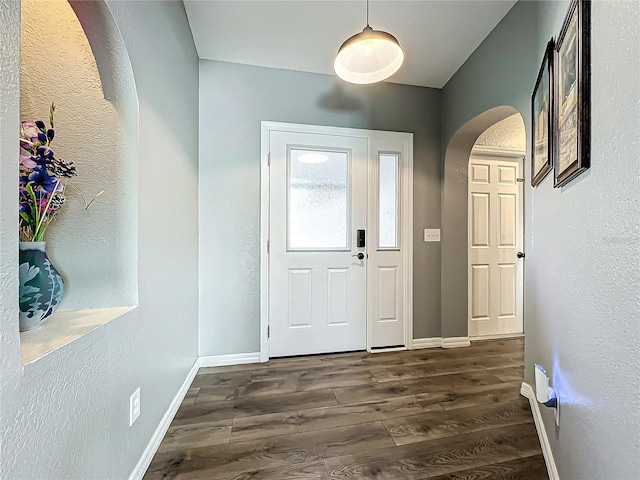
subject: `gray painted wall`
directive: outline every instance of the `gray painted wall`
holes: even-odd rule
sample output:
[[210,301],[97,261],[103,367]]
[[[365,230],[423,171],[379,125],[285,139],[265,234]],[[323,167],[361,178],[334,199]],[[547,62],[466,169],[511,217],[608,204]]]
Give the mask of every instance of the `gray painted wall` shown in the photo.
[[[526,230],[525,317],[525,380],[533,385],[533,362],[541,363],[550,371],[561,402],[560,428],[555,427],[551,410],[543,408],[543,416],[561,479],[636,478],[640,469],[640,348],[639,263],[640,175],[638,126],[640,122],[640,33],[640,4],[636,2],[595,2],[592,6],[592,168],[563,189],[552,189],[552,174],[532,190],[528,171],[525,190]],[[478,115],[496,106],[509,105],[521,112],[530,135],[530,97],[547,40],[558,34],[568,2],[519,2],[445,87],[443,94],[443,146],[448,146],[461,126],[463,132],[473,128]],[[454,215],[466,215],[466,204],[442,219],[445,233]],[[466,272],[456,280],[466,285]]]
[[[0,477],[10,479],[127,478],[197,357],[198,236],[197,197],[198,171],[198,61],[182,2],[115,2],[108,4],[129,52],[135,78],[139,102],[139,249],[139,307],[128,315],[119,318],[31,365],[21,366],[17,313],[17,127],[19,119],[19,1],[0,0],[0,39],[3,47],[0,62],[0,129],[0,344],[1,440]],[[137,386],[141,387],[142,414],[133,428],[128,426],[128,398]]]
[[422,242],[422,229],[440,227],[440,94],[438,90],[386,83],[373,86],[349,86],[329,76],[201,60],[200,65],[200,324],[200,356],[259,351],[260,128],[262,120],[410,132],[414,133],[414,256],[414,338],[440,336],[440,244]]

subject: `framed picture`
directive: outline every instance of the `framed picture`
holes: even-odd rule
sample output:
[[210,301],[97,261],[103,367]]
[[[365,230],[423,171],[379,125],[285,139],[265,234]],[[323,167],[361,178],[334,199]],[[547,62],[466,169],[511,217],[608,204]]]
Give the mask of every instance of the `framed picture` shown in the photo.
[[539,184],[552,169],[553,151],[553,133],[552,112],[554,88],[553,64],[554,54],[554,40],[552,39],[548,42],[532,96],[532,128],[531,151],[531,185],[534,187]]
[[566,16],[555,49],[554,67],[556,73],[554,111],[554,142],[555,146],[554,163],[554,187],[560,187],[565,185],[590,167],[590,0],[572,0]]

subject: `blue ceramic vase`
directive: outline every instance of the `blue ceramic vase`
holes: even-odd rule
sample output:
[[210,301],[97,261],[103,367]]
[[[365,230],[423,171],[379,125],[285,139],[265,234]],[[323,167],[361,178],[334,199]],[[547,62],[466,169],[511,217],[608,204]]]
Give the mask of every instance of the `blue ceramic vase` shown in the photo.
[[63,278],[49,260],[45,250],[45,242],[20,242],[19,249],[19,305],[20,309],[19,320],[20,331],[31,330],[41,325],[43,321],[53,313],[59,305],[64,293],[64,285]]

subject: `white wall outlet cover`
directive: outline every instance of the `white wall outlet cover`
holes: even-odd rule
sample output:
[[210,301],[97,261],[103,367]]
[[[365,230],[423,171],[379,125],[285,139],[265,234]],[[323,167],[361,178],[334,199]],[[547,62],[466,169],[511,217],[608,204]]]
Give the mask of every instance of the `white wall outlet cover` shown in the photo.
[[424,229],[424,242],[439,242],[440,240],[440,229]]
[[138,387],[130,397],[130,421],[129,426],[133,425],[140,415],[141,411],[140,394],[140,388]]

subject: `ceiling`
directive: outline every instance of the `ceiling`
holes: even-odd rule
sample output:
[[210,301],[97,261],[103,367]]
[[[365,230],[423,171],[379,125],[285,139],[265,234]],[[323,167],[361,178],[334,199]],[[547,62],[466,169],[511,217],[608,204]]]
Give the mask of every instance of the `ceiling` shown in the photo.
[[[337,50],[344,40],[363,29],[366,23],[365,0],[332,1],[302,0],[236,0],[232,1],[204,0],[183,0],[200,58],[259,66],[327,74],[333,74],[333,60]],[[388,81],[404,84],[442,88],[446,83],[517,1],[515,0],[370,0],[369,24],[375,29],[387,31],[397,37],[406,53],[405,65]]]

